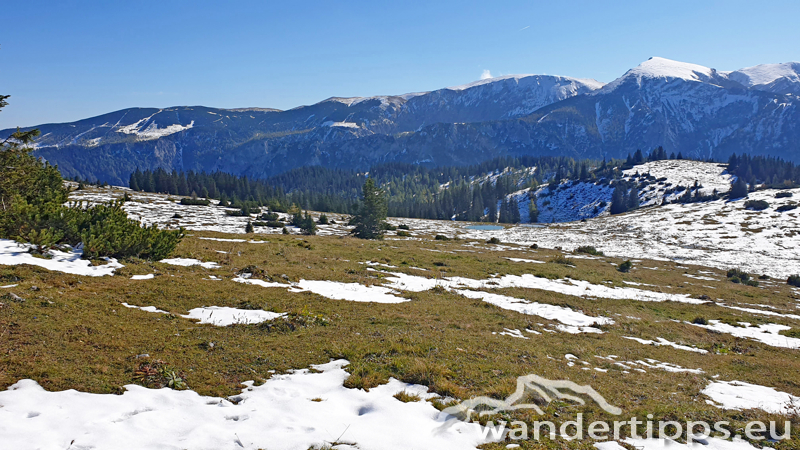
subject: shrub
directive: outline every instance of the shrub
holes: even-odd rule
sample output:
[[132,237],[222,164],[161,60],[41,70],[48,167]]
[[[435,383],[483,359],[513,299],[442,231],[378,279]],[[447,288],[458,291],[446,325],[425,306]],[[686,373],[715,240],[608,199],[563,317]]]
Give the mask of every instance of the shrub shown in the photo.
[[742,284],[753,286],[757,286],[759,285],[758,281],[751,279],[751,275],[741,269],[735,268],[727,270],[727,276],[730,281],[737,284],[741,283]]
[[496,237],[493,237],[488,240],[487,241],[488,244],[499,244],[501,243],[500,239]]
[[602,251],[598,251],[595,247],[591,246],[580,246],[582,247],[578,247],[575,251],[577,253],[584,253],[592,255],[602,256],[604,255]]
[[327,225],[329,222],[327,215],[323,214],[321,214],[318,219],[318,224],[323,225]]
[[571,260],[567,258],[562,255],[559,255],[549,260],[551,261],[548,262],[559,264],[570,266],[575,266],[575,265],[572,260]]
[[245,233],[249,234],[254,232],[254,228],[252,222],[250,221],[248,221],[245,227]]
[[767,209],[769,207],[769,203],[764,200],[747,200],[744,205],[746,209],[759,211]]
[[264,222],[260,221],[256,221],[252,223],[255,226],[264,226],[272,228],[281,228],[285,225],[281,222],[277,221],[270,221]]
[[790,286],[800,287],[800,275],[796,274],[794,274],[789,276],[787,280],[787,284],[792,285]]
[[535,243],[530,246],[531,249],[538,249],[539,247],[537,243]]
[[262,322],[259,326],[261,329],[270,332],[289,332],[294,331],[300,328],[306,328],[316,326],[326,326],[331,322],[324,315],[309,312],[307,305],[300,312],[291,312],[281,317],[271,321]]
[[738,178],[733,182],[731,184],[731,188],[729,192],[729,199],[746,198],[748,195],[748,187],[742,178]]
[[66,223],[70,234],[79,234],[83,245],[83,257],[94,258],[106,256],[117,258],[135,257],[145,259],[159,260],[167,257],[174,249],[184,236],[184,229],[174,230],[159,230],[156,225],[146,226],[141,226],[139,222],[128,218],[126,213],[121,208],[121,202],[114,202],[104,205],[99,205],[84,211],[71,208],[72,218]]
[[796,209],[799,206],[796,204],[786,204],[776,208],[776,211],[780,212],[784,212]]
[[631,269],[633,265],[631,261],[630,260],[626,260],[617,267],[618,272],[628,273]]
[[172,389],[180,390],[187,389],[183,372],[177,371],[169,366],[164,361],[158,360],[150,362],[142,362],[135,371],[133,378],[144,386],[150,388],[161,388],[168,387]]
[[438,241],[449,241],[452,239],[444,235],[438,234],[437,234],[434,239]]
[[775,194],[775,198],[789,198],[793,196],[793,193],[791,192],[786,191],[782,192],[779,192]]
[[315,223],[312,217],[306,211],[304,215],[296,225],[300,228],[302,235],[315,235],[317,228]]
[[398,229],[403,230],[410,230],[409,226],[405,224],[401,224],[397,226]]
[[270,222],[274,222],[279,220],[279,216],[277,213],[271,212],[267,212],[269,213],[264,213],[257,217],[261,221]]
[[226,211],[226,215],[231,216],[238,217],[242,217],[249,216],[250,212],[248,208],[243,208],[238,210]]
[[402,237],[410,237],[411,235],[408,231],[400,230],[399,229],[396,233],[397,236]]
[[207,206],[210,204],[210,200],[206,199],[183,198],[182,198],[180,202],[181,205],[200,206]]
[[282,230],[282,234],[286,235],[290,234],[289,229],[284,226]]
[[708,322],[704,317],[700,316],[699,316],[692,320],[693,325],[694,324],[703,325],[707,325],[708,323]]

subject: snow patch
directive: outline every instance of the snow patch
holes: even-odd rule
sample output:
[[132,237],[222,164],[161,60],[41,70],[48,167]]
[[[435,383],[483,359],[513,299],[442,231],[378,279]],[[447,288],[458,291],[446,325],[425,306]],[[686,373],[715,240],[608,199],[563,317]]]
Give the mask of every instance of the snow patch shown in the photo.
[[203,262],[199,260],[191,258],[171,258],[160,260],[159,262],[171,265],[188,267],[197,265],[208,269],[213,269],[221,267],[217,262]]
[[99,448],[131,449],[148,448],[241,448],[247,450],[262,448],[291,449],[320,448],[337,440],[365,449],[403,450],[411,448],[470,449],[487,442],[477,424],[457,421],[443,432],[441,426],[447,418],[426,401],[403,403],[392,396],[403,391],[425,398],[432,397],[424,386],[406,384],[395,379],[367,391],[344,388],[343,383],[349,375],[343,368],[349,362],[339,360],[313,367],[315,372],[306,369],[272,377],[259,387],[247,381],[235,404],[225,398],[200,396],[196,392],[146,388],[136,385],[126,385],[123,395],[82,393],[74,390],[48,392],[33,380],[21,380],[0,393],[0,441],[9,448]]
[[770,413],[785,414],[792,412],[800,408],[800,398],[787,393],[778,391],[774,388],[738,381],[713,381],[701,392],[713,400],[709,404],[725,409],[733,409],[737,410],[758,408]]
[[0,265],[15,265],[26,264],[41,267],[48,270],[71,274],[87,276],[98,276],[113,275],[115,270],[124,266],[112,258],[105,258],[108,263],[103,265],[93,266],[91,261],[81,259],[82,255],[81,251],[64,252],[56,250],[47,251],[47,258],[33,256],[29,251],[32,246],[5,239],[0,239]]
[[237,324],[255,324],[281,317],[286,313],[278,313],[260,310],[247,310],[228,307],[211,306],[207,307],[196,308],[189,310],[187,315],[180,316],[187,319],[199,319],[199,323],[204,324],[211,324],[217,326],[227,326]]

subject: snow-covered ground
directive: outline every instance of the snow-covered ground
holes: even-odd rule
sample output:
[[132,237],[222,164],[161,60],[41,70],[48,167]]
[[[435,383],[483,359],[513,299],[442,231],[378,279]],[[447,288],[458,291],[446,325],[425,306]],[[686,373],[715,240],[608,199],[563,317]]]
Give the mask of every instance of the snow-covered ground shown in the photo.
[[88,260],[81,259],[82,251],[74,251],[64,252],[56,250],[51,250],[42,256],[35,256],[29,252],[31,246],[26,244],[20,244],[12,240],[0,239],[0,265],[13,265],[26,264],[45,268],[49,270],[72,274],[88,276],[96,276],[113,275],[113,271],[124,266],[112,258],[107,258],[107,264],[95,266]]
[[[734,177],[726,173],[724,164],[682,160],[662,160],[644,163],[622,172],[622,179],[644,185],[639,191],[640,205],[645,206],[659,205],[663,202],[673,202],[686,192],[678,187],[690,189],[697,183],[701,195],[710,195],[714,192],[721,194],[730,190],[730,184]],[[614,189],[607,181],[562,182],[557,189],[550,189],[546,184],[535,191],[536,205],[539,212],[538,223],[554,223],[569,222],[601,216],[608,215]],[[529,222],[529,195],[526,189],[510,195],[518,201],[522,223]]]
[[187,315],[180,316],[189,319],[198,319],[201,324],[205,323],[217,326],[227,326],[235,324],[254,324],[275,319],[284,316],[284,313],[278,313],[260,310],[249,310],[226,307],[211,306],[191,309]]
[[713,381],[701,392],[711,398],[710,404],[726,409],[746,409],[757,408],[771,413],[784,414],[800,410],[800,398],[787,393],[778,391],[773,388],[737,381]]
[[791,198],[775,198],[776,190],[766,190],[750,193],[749,199],[766,201],[771,206],[763,211],[746,210],[743,199],[734,201],[718,200],[709,202],[685,204],[673,204],[636,210],[625,214],[599,217],[582,222],[551,224],[543,227],[515,226],[496,231],[470,230],[456,224],[441,223],[437,231],[441,234],[461,229],[460,238],[484,240],[495,236],[503,242],[530,245],[534,243],[547,248],[559,247],[568,250],[587,245],[596,247],[607,255],[626,258],[632,257],[678,261],[723,269],[738,267],[751,272],[781,278],[800,272],[800,208],[784,212],[775,211],[779,206],[794,203],[800,195],[800,189],[793,189]]
[[284,375],[276,375],[259,387],[247,381],[236,403],[222,398],[201,396],[194,392],[168,389],[149,389],[136,385],[126,385],[123,395],[82,393],[74,390],[47,392],[33,380],[21,380],[0,394],[0,440],[3,448],[51,448],[56,449],[79,448],[130,449],[153,448],[309,449],[337,443],[337,449],[472,449],[486,441],[477,424],[459,422],[444,431],[440,428],[446,417],[426,401],[402,402],[392,396],[400,392],[419,395],[423,399],[432,397],[424,386],[406,384],[393,379],[368,391],[344,388],[343,383],[349,375],[344,369],[348,362],[340,360],[313,367],[316,371],[300,370]]
[[214,262],[203,262],[196,259],[188,258],[172,258],[160,260],[159,262],[171,265],[187,267],[192,266],[198,266],[209,269],[214,269],[220,267],[218,263]]
[[732,335],[737,337],[753,339],[771,346],[795,349],[800,349],[800,339],[786,336],[779,334],[782,331],[791,330],[789,326],[777,324],[763,324],[756,326],[751,326],[751,324],[746,322],[741,322],[736,326],[720,322],[719,320],[709,320],[707,324],[692,324],[694,325],[718,332]]
[[[628,258],[633,256],[650,259],[678,261],[723,269],[739,267],[751,272],[782,278],[800,272],[800,208],[783,212],[775,211],[779,206],[795,203],[800,196],[800,189],[789,190],[794,197],[777,199],[775,189],[750,193],[749,199],[766,201],[771,206],[763,211],[746,210],[744,206],[745,200],[707,202],[646,207],[625,214],[610,216],[599,205],[604,201],[609,202],[613,189],[606,185],[589,183],[565,184],[550,195],[537,197],[542,222],[573,220],[593,216],[595,205],[600,209],[599,216],[580,222],[557,223],[510,226],[494,231],[468,229],[460,222],[398,218],[390,219],[393,224],[407,224],[410,228],[411,240],[422,234],[485,240],[495,236],[503,242],[528,246],[535,243],[546,248],[558,247],[568,250],[585,245],[594,246],[609,256]],[[149,224],[156,223],[164,227],[182,226],[188,230],[242,233],[249,218],[225,215],[226,208],[214,206],[184,206],[164,195],[127,191],[133,200],[123,206],[131,217]],[[678,160],[645,163],[625,172],[630,176],[648,173],[659,179],[666,177],[665,181],[654,182],[640,193],[641,202],[654,204],[680,194],[666,194],[665,189],[677,186],[692,186],[697,180],[704,193],[712,191],[724,192],[729,188],[730,178],[718,164]],[[121,197],[123,191],[101,190],[73,191],[71,199],[98,202]],[[338,224],[319,226],[319,235],[346,235],[349,231],[341,216],[329,214]],[[523,220],[528,213],[527,191],[517,193]],[[256,234],[276,234],[282,231],[278,228],[256,227]],[[542,205],[549,199],[552,212]],[[288,227],[295,234],[299,230]]]

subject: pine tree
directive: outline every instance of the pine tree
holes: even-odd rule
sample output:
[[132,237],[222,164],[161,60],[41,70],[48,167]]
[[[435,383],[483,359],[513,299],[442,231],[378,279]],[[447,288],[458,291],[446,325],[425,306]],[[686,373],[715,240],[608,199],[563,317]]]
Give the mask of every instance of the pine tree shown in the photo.
[[303,235],[315,235],[317,228],[316,224],[311,216],[306,211],[303,217],[298,225]]
[[254,233],[254,228],[252,222],[248,220],[248,221],[245,227],[245,233],[250,234],[250,233]]
[[136,176],[136,172],[138,172],[138,168],[137,171],[132,173],[131,174],[129,182],[129,186],[132,190],[137,191],[141,190],[140,189],[138,183],[137,177]]
[[521,220],[518,203],[516,199],[512,198],[510,202],[509,207],[511,211],[511,223],[519,223]]
[[612,200],[610,210],[610,214],[618,214],[626,212],[628,207],[628,203],[626,197],[626,189],[619,184],[617,184],[614,189],[612,196]]
[[741,177],[737,177],[737,179],[731,184],[731,188],[728,196],[732,199],[745,198],[748,196],[748,188],[746,183]]
[[358,212],[354,217],[350,223],[356,226],[351,233],[358,238],[367,239],[383,239],[384,225],[387,214],[387,200],[384,191],[376,186],[373,178],[367,178],[362,188],[362,200]]
[[630,191],[628,196],[627,207],[628,211],[638,209],[639,205],[639,193],[638,188],[634,186]]
[[581,181],[585,181],[589,178],[589,174],[587,166],[585,162],[581,164],[580,173],[580,179]]
[[538,222],[538,218],[539,212],[536,203],[536,201],[535,196],[534,198],[530,200],[529,209],[529,221],[530,223],[534,223]]
[[644,157],[641,150],[639,149],[638,148],[633,157],[633,161],[634,165],[641,164],[644,162]]

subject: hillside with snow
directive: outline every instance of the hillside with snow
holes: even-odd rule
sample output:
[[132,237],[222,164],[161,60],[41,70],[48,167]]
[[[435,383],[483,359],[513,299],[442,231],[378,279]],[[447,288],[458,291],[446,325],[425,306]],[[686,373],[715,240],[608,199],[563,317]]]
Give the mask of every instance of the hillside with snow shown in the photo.
[[[623,171],[621,179],[636,184],[639,192],[639,203],[641,207],[648,207],[675,202],[688,191],[704,196],[709,196],[715,193],[722,195],[729,190],[734,177],[726,172],[724,164],[684,160],[661,160],[644,163]],[[546,184],[534,190],[524,189],[507,196],[517,201],[522,224],[530,222],[530,201],[535,198],[539,223],[549,223],[572,222],[608,214],[614,188],[608,179],[594,181],[564,180],[556,188]]]

